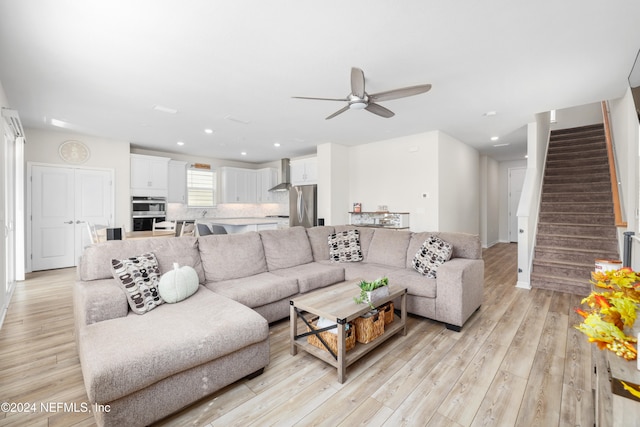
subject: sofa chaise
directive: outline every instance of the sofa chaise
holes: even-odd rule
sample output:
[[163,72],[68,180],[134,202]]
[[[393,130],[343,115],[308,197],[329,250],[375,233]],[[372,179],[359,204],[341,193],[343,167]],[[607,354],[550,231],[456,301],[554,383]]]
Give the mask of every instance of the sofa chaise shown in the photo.
[[[259,374],[269,363],[269,323],[288,317],[290,298],[346,280],[358,278],[369,280],[384,276],[407,287],[407,312],[442,322],[450,329],[459,330],[480,305],[482,299],[484,267],[478,236],[461,233],[422,233],[350,226],[323,226],[306,229],[298,227],[249,233],[176,238],[111,241],[88,247],[82,257],[73,291],[77,346],[87,394],[91,403],[110,410],[95,413],[97,425],[148,425],[240,379]],[[138,256],[144,253],[155,253],[160,274],[170,271],[174,263],[195,269],[199,282],[198,292],[175,304],[164,303],[142,315],[134,313],[121,286],[112,274],[110,261]],[[452,258],[438,267],[437,278],[427,278],[413,269],[412,260],[426,238],[434,234],[453,245]],[[362,258],[354,262],[331,262],[328,237],[356,229]]]

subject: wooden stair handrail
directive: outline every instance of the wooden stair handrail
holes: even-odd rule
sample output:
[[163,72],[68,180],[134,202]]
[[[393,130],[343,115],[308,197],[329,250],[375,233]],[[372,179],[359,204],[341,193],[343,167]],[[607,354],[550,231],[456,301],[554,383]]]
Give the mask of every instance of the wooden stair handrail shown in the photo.
[[623,220],[622,215],[618,186],[618,182],[615,164],[615,160],[613,150],[613,145],[607,105],[605,100],[601,102],[602,108],[605,132],[605,136],[611,183],[611,187],[614,209],[615,223],[616,227],[627,227],[627,222]]

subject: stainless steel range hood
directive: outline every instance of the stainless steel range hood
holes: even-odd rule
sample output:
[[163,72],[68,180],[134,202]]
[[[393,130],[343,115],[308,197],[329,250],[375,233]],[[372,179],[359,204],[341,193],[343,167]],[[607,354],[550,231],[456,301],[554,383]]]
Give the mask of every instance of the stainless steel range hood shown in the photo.
[[287,157],[281,160],[281,179],[280,183],[269,190],[270,191],[287,191],[291,188],[290,179],[290,161]]

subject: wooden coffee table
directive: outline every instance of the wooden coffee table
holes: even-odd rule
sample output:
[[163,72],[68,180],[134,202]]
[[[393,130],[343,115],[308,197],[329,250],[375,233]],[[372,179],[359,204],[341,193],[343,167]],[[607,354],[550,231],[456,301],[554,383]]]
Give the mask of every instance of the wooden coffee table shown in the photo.
[[[370,307],[366,304],[358,304],[354,303],[354,297],[359,295],[360,290],[358,286],[359,280],[351,280],[318,290],[293,298],[290,302],[290,321],[291,355],[296,355],[299,348],[337,368],[339,383],[344,383],[345,379],[346,367],[352,364],[384,342],[389,338],[399,332],[406,336],[406,288],[393,284],[389,285],[389,296],[376,300],[375,305],[380,306],[401,296],[400,316],[394,315],[394,322],[385,326],[384,334],[367,344],[357,343],[355,347],[347,353],[345,346],[345,328],[347,323],[369,311]],[[313,332],[298,333],[299,322],[310,322],[305,313],[325,318],[337,324],[337,354],[333,355],[327,350],[316,347],[308,343],[306,337]]]

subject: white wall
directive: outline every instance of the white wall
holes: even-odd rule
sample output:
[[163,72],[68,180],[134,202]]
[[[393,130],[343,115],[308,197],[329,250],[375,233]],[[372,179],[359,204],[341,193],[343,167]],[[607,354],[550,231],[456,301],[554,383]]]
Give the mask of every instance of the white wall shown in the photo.
[[409,136],[376,142],[349,148],[348,176],[349,182],[349,200],[345,210],[350,210],[353,202],[362,202],[362,211],[376,211],[379,205],[386,205],[391,212],[410,212],[410,227],[412,231],[456,231],[480,234],[480,186],[479,182],[480,166],[479,154],[476,150],[439,131],[434,131]]
[[[617,166],[618,179],[622,184],[619,189],[623,211],[623,218],[628,224],[627,229],[619,228],[619,233],[626,231],[632,231],[639,235],[640,227],[636,210],[640,208],[639,193],[639,178],[638,171],[640,163],[639,153],[640,135],[638,119],[631,91],[629,88],[623,97],[609,102],[609,106],[613,140]],[[632,245],[632,267],[637,271],[640,267],[640,242],[634,241]],[[623,251],[621,246],[619,255],[623,258]]]
[[[5,211],[6,207],[5,202],[6,198],[5,193],[5,176],[4,172],[5,164],[5,152],[3,124],[0,124],[0,140],[4,144],[0,148],[0,165],[2,169],[0,172],[0,226],[2,226],[2,241],[0,245],[0,328],[2,325],[5,314],[9,304],[10,294],[6,291],[7,275],[7,261],[5,244]],[[10,108],[9,103],[0,81],[0,107]]]
[[478,151],[440,131],[439,134],[438,163],[438,195],[438,231],[452,231],[479,234],[480,230],[480,180],[480,164]]
[[499,242],[500,239],[499,232],[501,224],[500,213],[500,191],[502,188],[500,180],[500,163],[483,154],[480,158],[480,233],[481,243],[483,247],[490,247]]
[[330,143],[317,145],[318,169],[318,218],[323,218],[326,225],[332,225],[347,224],[349,220],[348,212],[353,209],[349,201],[349,160],[350,152],[348,147],[342,145]]
[[79,166],[91,168],[113,169],[115,180],[114,184],[115,198],[115,219],[114,224],[129,224],[131,214],[130,191],[130,175],[129,142],[113,140],[62,131],[55,131],[27,128],[25,132],[27,142],[25,146],[25,162],[32,162],[68,165],[59,156],[58,151],[60,144],[68,140],[79,140],[87,145],[91,154],[87,162]]
[[[379,205],[387,205],[389,210],[395,212],[409,212],[411,230],[416,231],[438,230],[438,143],[439,133],[435,131],[351,147],[349,151],[349,204],[344,210],[351,211],[353,202],[362,202],[362,211],[375,211]],[[427,194],[429,198],[422,198],[423,193]]]

